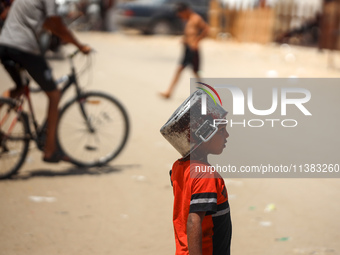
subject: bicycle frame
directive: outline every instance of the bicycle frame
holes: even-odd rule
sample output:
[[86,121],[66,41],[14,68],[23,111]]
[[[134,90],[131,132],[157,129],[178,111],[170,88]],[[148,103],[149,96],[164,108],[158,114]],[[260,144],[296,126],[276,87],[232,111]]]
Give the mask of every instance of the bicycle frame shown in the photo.
[[[85,91],[79,86],[77,78],[79,73],[77,73],[73,63],[73,57],[79,52],[76,52],[68,57],[70,64],[70,72],[56,82],[59,86],[62,98],[67,90],[74,84],[76,93],[72,92],[73,96],[63,104],[58,107],[59,115],[59,121],[56,127],[56,146],[61,155],[69,156],[69,161],[77,166],[88,167],[101,166],[105,165],[119,154],[125,145],[129,134],[129,122],[127,114],[121,103],[114,97],[104,92],[96,91]],[[36,144],[39,150],[43,150],[46,140],[47,120],[37,122],[33,106],[35,105],[31,98],[31,94],[36,90],[28,87],[29,81],[27,81],[20,95],[14,99],[7,98],[1,99],[0,104],[7,106],[2,108],[0,119],[0,158],[3,154],[5,160],[9,159],[9,163],[3,175],[0,170],[0,178],[6,178],[17,172],[23,164],[29,150],[29,143],[32,139]],[[117,132],[111,132],[112,125]],[[10,143],[18,139],[20,143]],[[70,124],[76,123],[73,128]],[[110,136],[109,140],[105,138]],[[100,116],[97,116],[99,111]],[[27,107],[25,100],[27,100]]]
[[[38,127],[36,122],[33,109],[31,101],[29,96],[30,92],[28,88],[29,87],[25,85],[24,89],[18,100],[14,103],[13,104],[16,109],[16,118],[13,119],[8,129],[8,131],[5,135],[10,136],[13,130],[15,125],[17,122],[19,118],[19,116],[24,114],[23,109],[24,98],[26,98],[28,102],[29,108],[32,118],[34,126],[37,130]],[[0,126],[4,125],[8,118],[9,117],[8,114],[5,114],[3,118],[0,121]],[[30,135],[29,139],[32,139],[32,135],[30,131]],[[28,115],[24,116],[27,117],[27,116]],[[22,138],[17,138],[20,139]]]
[[[7,135],[10,135],[20,115],[24,113],[23,107],[25,100],[28,102],[28,108],[29,116],[32,120],[33,125],[34,129],[33,133],[29,124],[28,126],[29,132],[29,139],[35,141],[40,149],[42,149],[41,141],[38,141],[39,135],[46,129],[47,123],[45,119],[40,127],[38,124],[35,115],[30,95],[31,92],[29,88],[29,79],[27,83],[24,87],[23,93],[19,97],[16,101],[17,117],[13,119],[8,131]],[[61,94],[60,99],[64,95],[67,90],[73,85],[75,86],[76,90],[76,98],[80,97],[82,91],[78,83],[77,78],[76,72],[73,61],[73,57],[79,53],[79,49],[72,54],[68,56],[69,61],[71,69],[71,73],[62,77],[56,81],[57,84],[65,82],[63,86],[60,90]],[[80,101],[80,106],[81,112],[85,119],[88,127],[91,132],[93,132],[93,129],[86,116],[86,112]],[[3,125],[9,116],[5,115],[0,121],[0,125]]]
[[[79,52],[79,50],[76,51],[68,57],[70,66],[71,68],[71,72],[69,75],[65,75],[67,76],[67,81],[61,89],[61,99],[63,95],[69,88],[70,88],[72,84],[74,84],[76,88],[76,93],[78,97],[81,93],[81,90],[78,84],[75,67],[74,68],[73,57],[76,56]],[[57,79],[57,84],[63,82],[63,78],[65,78],[65,76],[58,80]]]

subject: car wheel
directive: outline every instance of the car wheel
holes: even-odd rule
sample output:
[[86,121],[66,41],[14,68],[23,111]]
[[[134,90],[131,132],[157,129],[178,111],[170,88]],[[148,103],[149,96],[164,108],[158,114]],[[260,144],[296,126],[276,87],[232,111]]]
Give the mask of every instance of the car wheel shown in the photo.
[[161,35],[167,35],[171,34],[172,30],[171,25],[166,21],[157,21],[152,27],[152,34]]

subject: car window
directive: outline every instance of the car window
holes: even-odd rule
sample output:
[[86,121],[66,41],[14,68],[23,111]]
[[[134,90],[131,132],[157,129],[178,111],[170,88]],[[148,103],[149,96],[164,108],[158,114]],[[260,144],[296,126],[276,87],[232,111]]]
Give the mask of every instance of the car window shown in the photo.
[[190,0],[190,3],[193,5],[198,6],[202,6],[202,7],[204,6],[208,6],[209,4],[209,0]]
[[209,4],[210,0],[164,0],[168,3],[170,3],[183,2],[189,4],[190,6],[194,6],[205,7],[209,6]]

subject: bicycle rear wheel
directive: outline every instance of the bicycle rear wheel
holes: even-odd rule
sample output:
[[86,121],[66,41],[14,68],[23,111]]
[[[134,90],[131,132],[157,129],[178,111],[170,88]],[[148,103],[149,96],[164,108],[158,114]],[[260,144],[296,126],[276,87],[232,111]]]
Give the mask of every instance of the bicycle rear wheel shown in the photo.
[[10,99],[0,98],[0,160],[1,164],[0,171],[0,179],[4,179],[9,177],[17,172],[20,168],[24,162],[29,148],[29,130],[27,116],[22,113],[18,114],[16,110],[15,102]]
[[122,105],[113,97],[104,93],[98,92],[87,92],[67,103],[60,113],[58,128],[57,133],[59,146],[62,151],[70,158],[71,162],[79,166],[91,167],[104,165],[116,157],[122,150],[126,143],[129,132],[129,123],[127,114]]

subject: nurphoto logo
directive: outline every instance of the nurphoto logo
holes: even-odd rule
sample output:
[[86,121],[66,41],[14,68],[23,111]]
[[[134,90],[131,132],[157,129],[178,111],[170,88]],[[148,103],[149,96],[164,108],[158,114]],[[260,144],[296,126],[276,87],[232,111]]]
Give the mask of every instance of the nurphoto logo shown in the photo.
[[[202,94],[201,98],[202,102],[201,114],[204,115],[208,114],[207,113],[207,103],[206,94]],[[196,82],[198,83],[204,86],[205,86],[211,90],[217,97],[218,98],[221,105],[222,107],[222,102],[220,97],[216,90],[211,86],[207,84],[200,82]],[[199,87],[197,87],[197,88],[202,90],[208,94],[212,99],[214,101],[215,105],[217,105],[216,101],[213,95],[206,89]]]
[[[246,95],[239,87],[228,85],[220,85],[213,87],[205,83],[197,82],[200,84],[210,89],[217,97],[222,107],[222,101],[215,88],[223,89],[231,93],[232,99],[232,113],[236,116],[245,115],[245,107],[247,106],[249,112],[257,116],[269,116],[280,110],[280,116],[287,116],[287,106],[290,105],[297,108],[304,116],[312,116],[311,112],[306,108],[305,104],[309,102],[311,98],[311,92],[304,88],[287,87],[279,88],[271,88],[271,106],[266,109],[256,109],[254,105],[254,97],[253,88],[249,87],[248,86]],[[282,127],[295,127],[299,124],[296,119],[273,119],[267,118],[265,119],[254,119],[244,120],[240,122],[236,122],[231,119],[229,121],[226,119],[218,119],[214,120],[214,124],[225,124],[229,123],[232,128],[233,125],[239,125],[253,127],[261,127],[268,123],[273,128],[278,121]],[[201,115],[207,115],[207,95],[203,94],[201,98],[202,102]],[[211,92],[207,89],[197,87],[206,92],[213,100],[215,104],[217,104],[215,99]]]

